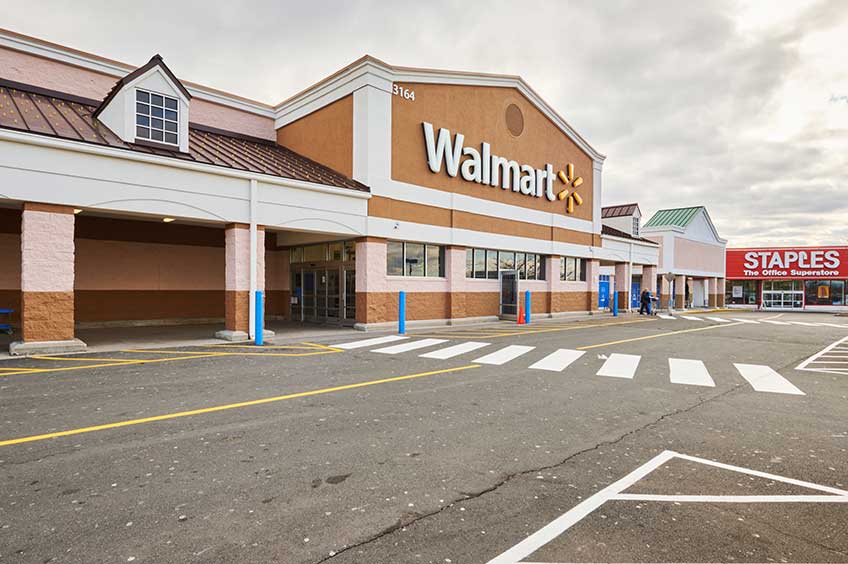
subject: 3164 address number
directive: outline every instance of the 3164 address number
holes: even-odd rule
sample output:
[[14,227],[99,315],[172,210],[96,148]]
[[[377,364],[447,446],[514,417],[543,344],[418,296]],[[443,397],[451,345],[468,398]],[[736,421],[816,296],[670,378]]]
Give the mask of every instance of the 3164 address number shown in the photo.
[[397,84],[393,84],[393,94],[399,96],[403,97],[405,99],[413,101],[415,100],[415,94],[414,90],[412,90],[402,87]]

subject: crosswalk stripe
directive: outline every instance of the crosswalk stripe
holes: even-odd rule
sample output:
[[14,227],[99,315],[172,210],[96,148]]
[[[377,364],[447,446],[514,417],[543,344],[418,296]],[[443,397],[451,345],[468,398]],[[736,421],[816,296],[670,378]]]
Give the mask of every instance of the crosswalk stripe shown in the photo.
[[681,315],[680,317],[683,319],[690,320],[702,321],[704,320],[698,317],[686,315]]
[[559,372],[563,370],[573,362],[581,357],[586,352],[568,349],[559,349],[550,354],[529,367],[531,369],[535,369],[553,371]]
[[421,339],[423,340],[404,343],[374,350],[373,352],[385,354],[396,354],[406,352],[439,344],[449,342],[444,339]]
[[714,387],[715,383],[709,374],[703,362],[699,360],[681,359],[669,358],[670,378],[671,382],[677,384],[695,385],[699,386]]
[[776,325],[789,325],[789,323],[787,322],[778,321],[774,320],[765,320],[765,319],[761,322]]
[[510,345],[499,350],[474,360],[472,362],[477,364],[502,365],[534,349],[534,346],[514,345]]
[[787,323],[798,325],[805,326],[809,326],[816,327],[821,325],[818,323],[814,323],[799,321],[791,321]]
[[657,316],[662,319],[671,320],[677,319],[673,316],[662,314],[658,314]]
[[751,324],[759,324],[759,321],[751,320],[751,319],[731,318],[732,321]]
[[356,341],[332,345],[330,345],[331,347],[343,349],[347,350],[372,346],[402,340],[408,339],[408,337],[396,335],[391,335],[389,336],[379,337]]
[[489,343],[469,341],[440,349],[419,355],[420,357],[427,358],[431,358],[444,360],[470,352],[489,345]]
[[601,376],[631,379],[633,378],[642,356],[625,354],[613,353],[608,358],[597,373],[597,375]]
[[721,323],[730,323],[731,321],[727,319],[715,317],[706,317],[706,319]]
[[734,364],[742,377],[752,386],[755,391],[779,393],[797,395],[804,395],[806,394],[770,367],[761,365],[741,364]]

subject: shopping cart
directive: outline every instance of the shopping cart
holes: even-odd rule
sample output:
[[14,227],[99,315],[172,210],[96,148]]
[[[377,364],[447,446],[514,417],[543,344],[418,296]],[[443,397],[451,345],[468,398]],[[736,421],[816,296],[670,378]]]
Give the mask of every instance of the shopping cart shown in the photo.
[[0,332],[12,335],[13,329],[11,323],[11,317],[14,312],[14,309],[0,309]]

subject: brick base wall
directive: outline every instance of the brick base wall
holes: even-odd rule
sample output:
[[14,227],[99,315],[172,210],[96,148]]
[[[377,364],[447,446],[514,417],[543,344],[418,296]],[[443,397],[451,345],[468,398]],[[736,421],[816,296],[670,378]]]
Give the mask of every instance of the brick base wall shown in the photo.
[[241,331],[248,332],[249,326],[249,291],[225,291],[225,328],[230,331]]
[[23,292],[22,297],[22,339],[27,342],[70,340],[74,338],[74,292]]

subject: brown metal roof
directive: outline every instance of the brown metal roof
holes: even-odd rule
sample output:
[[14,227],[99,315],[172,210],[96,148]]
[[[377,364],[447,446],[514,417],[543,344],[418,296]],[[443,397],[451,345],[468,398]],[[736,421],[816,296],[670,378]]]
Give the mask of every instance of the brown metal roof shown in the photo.
[[185,153],[153,144],[125,143],[92,115],[101,102],[0,79],[0,128],[18,130],[42,135],[194,162],[365,192],[369,191],[368,187],[346,176],[274,142],[195,124],[189,125],[189,152]]
[[602,218],[610,218],[628,216],[632,215],[638,207],[638,203],[632,203],[628,204],[618,205],[603,207],[602,210]]
[[602,225],[602,235],[614,236],[616,237],[634,240],[654,245],[659,245],[655,241],[651,241],[651,240],[640,237],[635,237],[628,233],[614,228],[607,225]]

